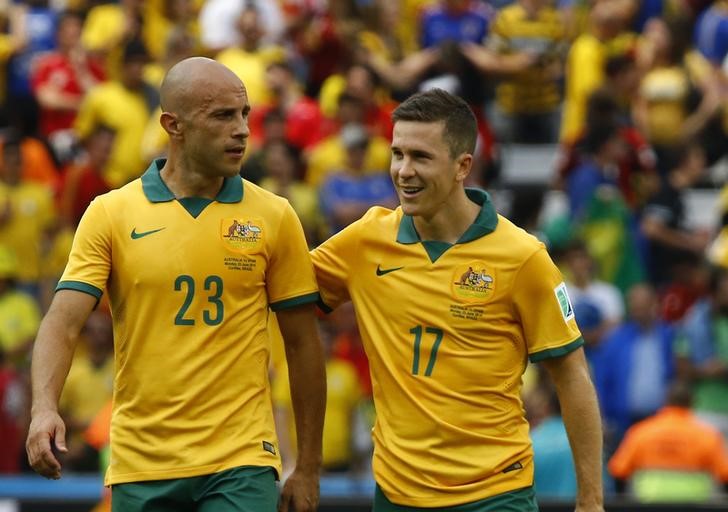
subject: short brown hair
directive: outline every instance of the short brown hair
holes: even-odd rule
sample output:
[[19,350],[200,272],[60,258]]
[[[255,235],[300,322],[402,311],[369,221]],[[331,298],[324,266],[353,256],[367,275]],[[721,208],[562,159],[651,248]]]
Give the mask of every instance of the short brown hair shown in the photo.
[[451,158],[455,158],[462,153],[474,153],[478,131],[476,119],[471,109],[464,100],[441,89],[432,89],[427,91],[414,94],[401,103],[394,111],[392,115],[393,124],[399,121],[408,121],[428,123],[444,121],[443,138],[449,147]]

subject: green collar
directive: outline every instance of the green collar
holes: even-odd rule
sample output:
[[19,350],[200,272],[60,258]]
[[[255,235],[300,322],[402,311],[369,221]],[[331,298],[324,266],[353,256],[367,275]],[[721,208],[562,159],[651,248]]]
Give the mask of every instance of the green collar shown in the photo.
[[[174,201],[175,197],[161,178],[160,173],[167,159],[160,159],[153,160],[152,162],[141,178],[144,193],[148,200],[153,203]],[[235,203],[240,202],[243,198],[243,180],[239,177],[225,177],[223,185],[214,200],[221,203]]]
[[[481,206],[479,215],[458,240],[457,244],[469,242],[489,234],[493,232],[497,226],[498,220],[497,215],[489,196],[487,192],[479,189],[471,188],[466,188],[465,191],[468,198]],[[397,239],[397,243],[410,244],[421,242],[419,235],[415,229],[413,217],[408,215],[403,215],[398,232]]]

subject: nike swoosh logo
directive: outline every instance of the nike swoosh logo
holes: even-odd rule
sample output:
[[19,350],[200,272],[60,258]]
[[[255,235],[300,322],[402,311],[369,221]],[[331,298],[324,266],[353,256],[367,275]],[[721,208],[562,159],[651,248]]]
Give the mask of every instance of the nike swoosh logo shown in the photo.
[[381,276],[401,269],[405,267],[402,266],[388,269],[383,269],[378,265],[376,270],[376,274],[377,276]]
[[133,229],[131,233],[131,238],[134,239],[138,239],[158,232],[165,229],[164,227],[162,228],[156,229],[148,231],[142,232],[136,232],[136,228]]

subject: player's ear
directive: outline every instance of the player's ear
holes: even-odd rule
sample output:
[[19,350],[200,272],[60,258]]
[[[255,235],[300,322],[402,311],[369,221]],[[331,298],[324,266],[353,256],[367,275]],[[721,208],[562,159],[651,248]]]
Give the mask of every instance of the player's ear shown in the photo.
[[456,181],[461,182],[465,180],[470,173],[472,168],[473,162],[473,158],[472,154],[466,153],[462,153],[456,160]]
[[162,112],[160,118],[160,123],[166,132],[169,134],[170,138],[174,138],[180,136],[182,132],[182,125],[181,121],[177,115],[173,113],[169,112]]

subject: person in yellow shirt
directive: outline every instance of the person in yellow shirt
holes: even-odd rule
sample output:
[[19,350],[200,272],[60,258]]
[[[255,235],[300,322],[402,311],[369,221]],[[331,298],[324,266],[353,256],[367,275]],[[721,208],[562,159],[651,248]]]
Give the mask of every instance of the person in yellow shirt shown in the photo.
[[123,0],[116,2],[96,5],[90,9],[84,22],[81,39],[84,47],[91,53],[103,59],[107,76],[113,79],[121,79],[122,73],[124,47],[133,40],[140,40],[143,34],[144,4],[141,0]]
[[22,179],[23,159],[21,146],[22,142],[19,136],[11,134],[6,137],[2,145],[2,162],[0,166],[0,243],[12,250],[18,261],[23,263],[18,266],[16,277],[21,286],[35,295],[39,290],[39,282],[44,275],[43,259],[51,237],[51,231],[56,219],[52,190],[44,185]]
[[565,71],[565,94],[560,132],[560,142],[571,143],[583,133],[586,117],[586,108],[589,95],[604,83],[605,63],[608,56],[628,52],[633,48],[636,37],[633,33],[623,32],[628,18],[620,2],[598,1],[590,11],[590,30],[582,34],[575,39],[567,55]]
[[270,63],[283,60],[285,53],[283,48],[275,45],[263,45],[262,40],[264,33],[260,20],[260,16],[255,6],[247,6],[240,15],[237,24],[240,34],[241,42],[239,46],[226,49],[217,54],[216,60],[233,70],[239,78],[245,82],[248,89],[251,106],[254,108],[271,102],[271,95],[266,86],[266,69]]
[[318,503],[318,480],[325,399],[324,361],[315,323],[317,287],[301,225],[289,203],[238,176],[246,146],[250,107],[243,82],[229,69],[211,59],[196,57],[183,60],[168,72],[161,87],[162,124],[170,137],[169,159],[154,160],[142,177],[91,202],[77,229],[68,263],[36,339],[31,370],[33,409],[26,448],[31,466],[45,478],[61,478],[61,465],[50,447],[67,452],[64,422],[58,412],[58,399],[71,363],[77,335],[106,288],[114,323],[115,363],[110,465],[104,482],[112,487],[112,510],[189,510],[224,512],[275,512],[278,498],[275,482],[281,468],[272,411],[268,367],[271,347],[266,324],[270,309],[275,311],[285,344],[299,439],[297,466],[282,488],[280,511],[314,512]]
[[463,187],[471,170],[478,126],[470,107],[461,99],[437,88],[408,98],[393,112],[394,130],[390,171],[401,205],[394,210],[378,206],[311,252],[325,311],[351,300],[371,369],[375,410],[373,470],[376,483],[373,512],[427,511],[434,507],[441,511],[537,512],[533,486],[533,454],[520,393],[527,361],[542,362],[556,385],[577,468],[579,489],[577,512],[603,512],[601,473],[602,434],[597,401],[582,348],[583,342],[563,278],[540,242],[497,213],[486,191]]
[[30,354],[30,350],[40,322],[40,311],[37,303],[32,297],[16,288],[16,280],[19,264],[15,255],[8,247],[0,245],[0,353],[3,353],[10,364],[19,369],[26,366]]
[[156,85],[146,83],[143,78],[144,68],[149,59],[148,54],[142,44],[137,41],[129,43],[124,50],[123,65],[121,78],[100,84],[90,90],[81,105],[74,127],[79,139],[84,140],[100,125],[106,125],[115,131],[116,135],[110,160],[104,172],[104,177],[111,187],[119,187],[138,177],[141,169],[147,164],[142,157],[143,136],[152,113],[159,104],[159,95]]

